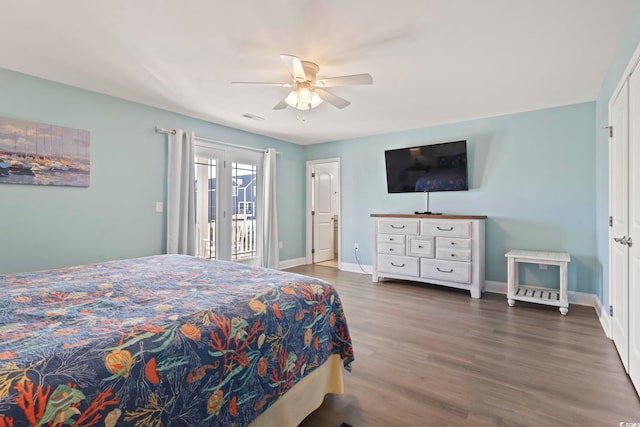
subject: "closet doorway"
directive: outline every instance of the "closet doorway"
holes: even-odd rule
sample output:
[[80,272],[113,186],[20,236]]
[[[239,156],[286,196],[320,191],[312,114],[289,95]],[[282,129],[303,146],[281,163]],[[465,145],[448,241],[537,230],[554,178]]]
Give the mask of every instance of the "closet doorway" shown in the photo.
[[340,215],[340,158],[307,161],[307,203],[306,216],[307,220],[306,241],[306,264],[317,264],[337,268],[339,267]]
[[610,142],[609,153],[610,160],[609,171],[610,195],[609,270],[611,326],[611,335],[626,371],[629,375],[638,393],[640,394],[640,64],[640,45],[609,103]]

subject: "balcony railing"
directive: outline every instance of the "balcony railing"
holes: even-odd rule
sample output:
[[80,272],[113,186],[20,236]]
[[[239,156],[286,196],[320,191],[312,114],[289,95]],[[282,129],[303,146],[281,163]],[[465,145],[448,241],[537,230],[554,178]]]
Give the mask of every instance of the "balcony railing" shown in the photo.
[[257,257],[256,221],[255,217],[244,214],[238,214],[233,216],[232,221],[232,251],[231,260],[237,260]]
[[[257,246],[256,223],[255,217],[244,214],[235,214],[232,219],[232,226],[231,235],[232,239],[231,260],[240,260],[252,258],[257,256]],[[206,259],[216,259],[216,225],[215,220],[207,224],[203,227],[197,226],[197,239],[200,243],[198,250],[198,255]]]

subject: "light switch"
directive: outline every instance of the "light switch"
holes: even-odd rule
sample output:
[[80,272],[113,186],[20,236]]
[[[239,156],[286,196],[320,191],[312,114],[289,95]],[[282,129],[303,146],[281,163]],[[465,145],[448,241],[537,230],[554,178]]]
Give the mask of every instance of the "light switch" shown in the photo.
[[162,213],[163,211],[163,202],[156,202],[155,207],[155,212],[158,213]]

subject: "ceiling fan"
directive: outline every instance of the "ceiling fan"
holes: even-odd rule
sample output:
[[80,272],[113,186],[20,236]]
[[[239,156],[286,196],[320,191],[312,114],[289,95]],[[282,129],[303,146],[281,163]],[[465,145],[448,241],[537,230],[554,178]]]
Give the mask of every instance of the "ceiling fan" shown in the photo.
[[373,79],[369,73],[318,79],[316,78],[319,68],[318,64],[308,61],[302,61],[297,56],[286,54],[280,54],[281,59],[293,77],[293,81],[289,83],[247,82],[232,82],[232,84],[245,84],[275,86],[294,88],[289,94],[272,108],[277,109],[285,109],[287,105],[300,110],[307,110],[316,107],[325,101],[340,109],[347,107],[350,102],[324,89],[328,87],[373,84]]

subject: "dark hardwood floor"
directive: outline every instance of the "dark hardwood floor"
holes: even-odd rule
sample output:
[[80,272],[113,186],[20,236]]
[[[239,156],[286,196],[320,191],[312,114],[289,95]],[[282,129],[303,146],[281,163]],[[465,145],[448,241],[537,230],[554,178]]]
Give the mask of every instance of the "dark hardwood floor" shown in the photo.
[[372,283],[369,275],[344,272],[321,266],[301,266],[287,270],[327,280],[334,284],[342,299],[355,348],[355,360],[352,373],[345,372],[345,395],[327,395],[322,406],[303,421],[301,427],[338,427],[343,421],[356,427],[423,426],[618,426],[622,423],[640,423],[640,401],[624,371],[613,344],[605,335],[593,308],[571,305],[567,316],[561,316],[557,308],[519,302],[509,308],[504,295],[485,293],[480,300],[471,299],[468,292],[429,285],[395,281]]

